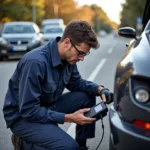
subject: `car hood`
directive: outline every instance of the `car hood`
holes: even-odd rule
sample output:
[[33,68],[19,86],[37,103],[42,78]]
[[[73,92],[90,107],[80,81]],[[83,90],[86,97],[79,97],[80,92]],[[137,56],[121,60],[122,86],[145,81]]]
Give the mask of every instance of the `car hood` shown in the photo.
[[14,38],[12,39],[19,38],[30,38],[30,39],[35,37],[36,36],[38,35],[34,33],[31,34],[31,33],[27,34],[2,34],[2,37],[7,39]]
[[141,40],[139,40],[139,46],[137,46],[137,50],[135,47],[134,58],[135,65],[134,63],[135,69],[135,74],[140,75],[141,75],[145,76],[150,77],[150,65],[147,64],[150,64],[150,42],[149,38],[150,36],[150,32],[143,32]]
[[62,37],[62,34],[58,33],[54,34],[43,34],[43,38],[55,38],[59,36],[60,37]]
[[150,77],[150,65],[147,64],[150,64],[150,44],[149,40],[150,34],[149,32],[143,32],[142,36],[140,36],[142,37],[133,43],[135,44],[132,44],[132,47],[130,47],[123,60],[122,60],[120,64],[123,68],[123,66],[129,69],[126,70],[131,70],[129,71],[133,73],[130,73],[130,76],[134,75],[138,75],[148,77]]

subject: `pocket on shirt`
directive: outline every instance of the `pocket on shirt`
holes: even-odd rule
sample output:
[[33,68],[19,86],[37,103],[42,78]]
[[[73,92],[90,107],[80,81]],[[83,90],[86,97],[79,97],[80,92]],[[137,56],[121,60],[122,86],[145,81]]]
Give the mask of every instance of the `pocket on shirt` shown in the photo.
[[51,104],[55,101],[54,92],[56,91],[57,87],[58,86],[54,83],[47,83],[49,84],[45,84],[43,87],[43,91],[41,97],[41,105],[43,106],[47,106],[45,107],[51,106]]
[[71,73],[70,73],[66,75],[65,75],[63,79],[64,80],[64,84],[67,85],[70,81],[71,77]]
[[57,84],[55,83],[48,83],[44,85],[43,86],[43,91],[46,93],[54,93],[52,92],[56,91],[57,87]]

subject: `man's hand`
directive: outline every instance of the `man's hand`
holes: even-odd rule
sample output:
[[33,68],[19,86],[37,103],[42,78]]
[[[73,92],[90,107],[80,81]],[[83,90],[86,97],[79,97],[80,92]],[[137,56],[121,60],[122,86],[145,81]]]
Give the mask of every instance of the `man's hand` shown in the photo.
[[101,86],[98,88],[98,92],[100,96],[104,103],[111,104],[109,103],[113,102],[113,93],[109,91],[110,90]]
[[92,122],[96,121],[96,118],[92,118],[86,117],[85,118],[84,113],[89,111],[91,109],[89,108],[84,108],[86,109],[81,109],[71,114],[66,114],[65,117],[65,122],[71,122],[82,125],[94,123]]
[[100,86],[99,88],[98,86],[98,94],[99,94],[101,99],[102,99],[105,104],[106,102],[106,98],[104,94],[102,95],[100,95],[101,90],[104,89],[104,86]]

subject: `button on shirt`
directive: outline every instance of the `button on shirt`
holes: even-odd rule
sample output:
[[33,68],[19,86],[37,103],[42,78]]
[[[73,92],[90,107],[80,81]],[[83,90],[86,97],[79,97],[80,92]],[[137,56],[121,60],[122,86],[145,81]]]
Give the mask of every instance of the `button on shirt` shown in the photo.
[[3,110],[5,119],[8,127],[10,127],[14,122],[20,118],[24,118],[29,121],[43,123],[64,123],[64,113],[52,111],[49,106],[52,106],[62,94],[65,87],[71,91],[80,91],[87,92],[93,95],[98,96],[98,85],[89,81],[82,79],[78,71],[77,64],[71,65],[66,62],[62,62],[58,51],[57,42],[61,39],[58,36],[55,40],[43,46],[31,51],[24,55],[17,65],[16,69],[9,82],[8,90],[6,94],[5,99]]

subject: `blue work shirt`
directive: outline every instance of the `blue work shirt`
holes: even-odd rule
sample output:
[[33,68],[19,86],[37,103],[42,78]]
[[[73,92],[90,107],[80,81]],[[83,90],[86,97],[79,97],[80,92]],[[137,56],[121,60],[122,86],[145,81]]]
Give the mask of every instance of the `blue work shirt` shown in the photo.
[[65,87],[71,91],[80,91],[87,92],[93,95],[98,96],[98,85],[89,81],[83,80],[80,75],[77,68],[77,64],[71,65],[66,62],[62,62],[58,51],[57,42],[61,39],[58,36],[55,40],[47,44],[29,52],[23,56],[17,65],[16,69],[14,73],[9,81],[8,90],[5,97],[4,108],[3,106],[4,117],[6,121],[7,127],[9,127],[16,121],[20,118],[20,117],[32,122],[45,123],[64,123],[64,118],[65,114],[60,112],[52,111],[49,106],[52,106],[62,94]]

